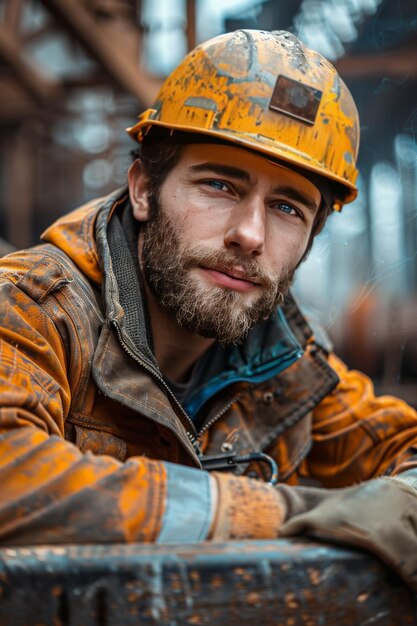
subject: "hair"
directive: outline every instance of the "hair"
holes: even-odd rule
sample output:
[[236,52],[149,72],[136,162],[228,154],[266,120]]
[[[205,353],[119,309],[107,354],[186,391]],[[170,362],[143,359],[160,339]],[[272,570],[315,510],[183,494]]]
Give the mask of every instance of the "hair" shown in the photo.
[[[218,140],[213,137],[178,131],[173,132],[164,128],[153,127],[149,133],[144,137],[140,146],[132,152],[133,160],[140,159],[150,182],[150,196],[158,198],[160,188],[166,178],[178,162],[185,146],[191,143],[216,143],[230,146],[235,145],[225,140]],[[322,230],[329,215],[333,213],[332,205],[333,199],[336,194],[340,197],[342,186],[335,183],[332,187],[327,180],[319,176],[315,176],[315,182],[319,180],[319,185],[326,189],[326,202],[323,199],[316,215],[311,235],[305,252],[301,261],[305,260],[311,249],[315,238]],[[236,144],[238,147],[247,148]],[[298,168],[293,168],[302,173]]]
[[[149,195],[151,199],[158,199],[161,186],[169,174],[178,162],[181,156],[184,145],[172,140],[170,136],[162,133],[149,133],[143,140],[139,147],[131,153],[133,160],[139,159],[149,180],[149,186],[150,190]],[[156,206],[156,202],[150,202],[151,207]],[[152,140],[149,139],[149,135],[152,135]]]

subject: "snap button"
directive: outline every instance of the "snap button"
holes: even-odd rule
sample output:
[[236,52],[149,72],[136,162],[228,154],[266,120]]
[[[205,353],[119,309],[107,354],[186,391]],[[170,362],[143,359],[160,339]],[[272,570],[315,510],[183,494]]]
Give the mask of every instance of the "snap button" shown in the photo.
[[222,452],[229,452],[233,451],[233,446],[229,441],[228,443],[227,441],[223,443],[221,447]]
[[265,392],[263,395],[263,402],[266,404],[270,404],[273,402],[274,396],[272,392]]

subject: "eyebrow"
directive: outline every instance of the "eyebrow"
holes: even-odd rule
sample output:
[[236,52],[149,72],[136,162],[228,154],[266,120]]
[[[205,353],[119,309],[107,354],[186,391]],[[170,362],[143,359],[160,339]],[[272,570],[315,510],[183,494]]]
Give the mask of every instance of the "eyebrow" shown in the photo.
[[[251,176],[247,171],[237,167],[213,162],[206,162],[190,166],[190,171],[197,173],[202,172],[211,172],[220,175],[229,176],[242,181],[251,185],[255,184],[251,180]],[[273,193],[281,194],[294,201],[300,203],[307,208],[310,212],[314,214],[317,212],[318,206],[312,198],[298,189],[292,186],[285,186],[285,187],[277,185],[273,189]]]
[[292,200],[300,203],[308,209],[311,213],[315,214],[317,212],[320,202],[318,206],[312,198],[301,191],[297,189],[292,186],[280,187],[279,186],[274,188],[274,192],[279,193]]
[[229,176],[250,184],[251,182],[250,174],[247,171],[237,167],[217,163],[209,162],[198,164],[190,167],[190,171],[198,173],[198,172],[209,171],[221,175]]

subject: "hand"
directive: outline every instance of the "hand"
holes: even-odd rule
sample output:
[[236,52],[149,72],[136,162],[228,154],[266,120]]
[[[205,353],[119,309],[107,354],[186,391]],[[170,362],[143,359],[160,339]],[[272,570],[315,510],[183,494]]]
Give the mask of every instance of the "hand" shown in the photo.
[[414,478],[402,480],[402,478],[377,478],[352,487],[341,489],[323,489],[303,487],[289,487],[282,485],[276,487],[287,502],[287,520],[280,530],[280,537],[304,535],[337,543],[365,548],[372,552],[399,574],[410,587],[417,591],[417,490],[413,485]]

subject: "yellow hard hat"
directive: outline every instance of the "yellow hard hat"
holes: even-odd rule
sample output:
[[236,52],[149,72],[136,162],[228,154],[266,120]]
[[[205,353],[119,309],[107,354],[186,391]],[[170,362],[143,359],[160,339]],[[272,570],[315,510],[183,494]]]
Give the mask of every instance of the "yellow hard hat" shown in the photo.
[[252,149],[276,160],[284,161],[338,183],[335,187],[333,209],[340,210],[343,205],[355,199],[357,192],[355,184],[357,176],[356,162],[359,143],[359,123],[357,110],[351,94],[333,66],[318,53],[306,47],[293,34],[283,31],[240,30],[210,39],[190,52],[165,80],[154,106],[141,114],[137,123],[126,131],[139,143],[153,126],[210,136]]

